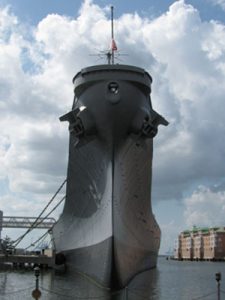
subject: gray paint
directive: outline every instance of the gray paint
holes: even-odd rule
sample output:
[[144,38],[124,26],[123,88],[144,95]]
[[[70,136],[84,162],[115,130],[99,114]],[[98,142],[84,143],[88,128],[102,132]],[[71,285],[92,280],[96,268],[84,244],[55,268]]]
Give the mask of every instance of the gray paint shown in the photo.
[[124,287],[138,273],[156,266],[158,250],[160,243],[160,230],[154,218],[151,208],[151,181],[153,138],[157,133],[157,128],[159,124],[168,125],[167,121],[152,109],[150,97],[152,79],[149,74],[142,69],[131,66],[119,65],[101,65],[83,69],[73,78],[75,95],[72,111],[60,118],[60,121],[69,121],[70,140],[67,182],[67,195],[63,212],[53,231],[54,240],[57,252],[63,253],[66,259],[66,263],[70,269],[75,269],[92,277],[104,286],[111,287]]

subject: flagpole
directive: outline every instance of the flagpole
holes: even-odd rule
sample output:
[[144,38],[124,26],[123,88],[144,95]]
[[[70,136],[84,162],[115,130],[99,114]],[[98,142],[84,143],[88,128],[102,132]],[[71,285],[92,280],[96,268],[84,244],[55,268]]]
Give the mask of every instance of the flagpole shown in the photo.
[[[112,5],[111,8],[111,33],[112,43],[114,40],[114,27],[113,20],[114,18],[113,13],[113,9],[114,9]],[[112,64],[114,64],[114,49],[113,48],[115,47],[112,47],[111,52],[112,50]]]

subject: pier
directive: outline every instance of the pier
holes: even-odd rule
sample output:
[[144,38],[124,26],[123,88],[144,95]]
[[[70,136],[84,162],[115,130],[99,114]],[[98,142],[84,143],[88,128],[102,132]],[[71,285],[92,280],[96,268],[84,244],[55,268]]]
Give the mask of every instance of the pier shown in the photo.
[[34,266],[35,265],[49,267],[53,267],[55,263],[55,258],[54,256],[40,255],[8,255],[0,254],[0,264],[3,264],[10,263],[14,266],[18,266],[22,267],[26,265]]

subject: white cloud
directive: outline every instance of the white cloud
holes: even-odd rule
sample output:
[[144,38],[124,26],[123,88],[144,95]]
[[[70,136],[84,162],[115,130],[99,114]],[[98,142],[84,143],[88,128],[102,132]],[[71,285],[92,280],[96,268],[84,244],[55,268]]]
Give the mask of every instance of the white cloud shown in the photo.
[[[153,77],[156,81],[153,85],[153,105],[158,106],[167,118],[172,121],[169,127],[162,130],[156,140],[157,148],[155,152],[155,197],[160,196],[165,198],[171,196],[181,198],[184,190],[194,182],[204,180],[205,176],[217,181],[218,177],[224,177],[224,171],[221,164],[224,154],[220,136],[224,135],[224,75],[224,56],[225,50],[223,42],[225,35],[225,25],[214,22],[201,22],[198,11],[180,1],[173,4],[167,13],[148,24],[145,37],[149,42],[149,49],[153,54],[158,63],[165,67],[153,69]],[[216,46],[214,35],[221,40]],[[178,27],[177,21],[181,23]]]
[[[6,8],[1,9],[0,14],[0,22],[1,26],[0,27],[0,31],[1,37],[4,37],[6,34],[6,29],[8,29],[13,28],[11,29],[15,30],[17,25],[18,25],[18,21],[17,17],[12,14],[9,13],[9,7],[4,7]],[[10,33],[12,32],[7,32]]]
[[225,220],[224,216],[225,214],[225,191],[211,191],[208,187],[202,186],[192,194],[189,198],[185,199],[185,205],[184,218],[187,226],[190,228],[195,225],[198,226],[224,226]]
[[[171,122],[167,128],[160,128],[159,133],[155,140],[153,183],[153,200],[181,199],[186,191],[206,181],[214,184],[225,177],[223,163],[225,151],[225,140],[221,138],[225,133],[225,107],[224,103],[225,85],[225,25],[217,22],[202,22],[198,10],[182,1],[176,1],[167,12],[154,19],[142,18],[137,14],[124,14],[115,20],[115,36],[119,49],[129,54],[122,63],[134,64],[147,69],[153,77],[152,96],[153,107],[166,117]],[[46,16],[35,28],[28,28],[23,24],[7,9],[0,10],[0,55],[0,129],[1,133],[0,148],[1,178],[8,178],[11,193],[29,192],[31,200],[40,194],[51,195],[66,175],[68,135],[66,124],[59,124],[58,117],[70,109],[73,97],[72,77],[83,67],[99,63],[91,54],[96,53],[96,49],[102,50],[108,48],[110,37],[110,22],[107,8],[102,8],[89,1],[85,1],[76,19],[54,14]],[[193,216],[192,210],[186,210]],[[24,208],[28,205],[24,202]]]
[[224,11],[225,9],[225,0],[211,0],[211,2],[215,5],[219,5]]

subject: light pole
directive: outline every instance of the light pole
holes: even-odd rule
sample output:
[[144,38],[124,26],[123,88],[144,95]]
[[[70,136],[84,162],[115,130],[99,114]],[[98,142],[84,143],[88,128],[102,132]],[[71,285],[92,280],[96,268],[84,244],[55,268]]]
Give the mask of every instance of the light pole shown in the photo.
[[36,278],[36,284],[35,288],[32,292],[32,297],[36,300],[38,300],[41,296],[41,291],[39,289],[39,281],[40,269],[39,267],[35,267],[34,270],[34,274]]
[[220,272],[219,272],[215,274],[215,278],[217,282],[217,299],[220,300],[220,285],[221,277],[222,277]]

